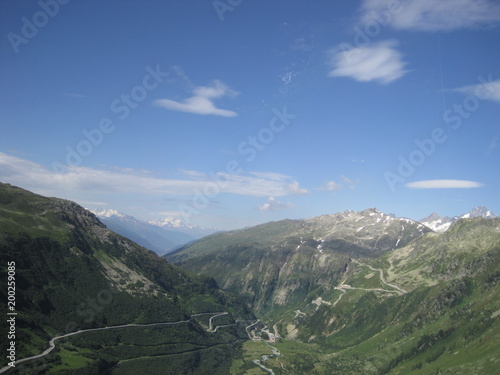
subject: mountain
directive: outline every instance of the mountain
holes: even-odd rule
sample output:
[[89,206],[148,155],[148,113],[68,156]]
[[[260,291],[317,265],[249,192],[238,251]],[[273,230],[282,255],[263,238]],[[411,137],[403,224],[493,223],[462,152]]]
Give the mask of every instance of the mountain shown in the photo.
[[430,215],[420,220],[420,222],[428,227],[434,231],[439,232],[444,232],[450,227],[452,223],[452,219],[451,218],[446,216],[444,217],[439,216],[436,212],[435,212]]
[[180,220],[169,218],[160,221],[155,221],[147,222],[139,220],[133,217],[119,212],[115,210],[98,210],[93,212],[108,228],[161,255],[167,253],[180,246],[209,234],[214,233],[216,229],[184,225]]
[[241,230],[215,234],[183,247],[165,258],[192,272],[214,277],[223,288],[241,294],[251,305],[263,324],[249,329],[255,340],[245,343],[243,356],[233,362],[234,373],[245,374],[248,369],[259,367],[273,373],[307,374],[492,374],[498,371],[500,331],[500,218],[465,218],[455,221],[445,233],[436,233],[417,222],[384,214],[373,208],[359,212],[350,211],[303,220],[283,220]]
[[[95,373],[118,374],[195,373],[226,374],[240,342],[247,337],[244,327],[254,317],[240,298],[221,290],[213,279],[203,276],[194,276],[168,263],[153,252],[110,230],[91,212],[70,201],[39,196],[14,186],[0,183],[0,262],[3,275],[9,275],[9,287],[0,288],[0,309],[17,314],[8,317],[13,323],[8,324],[6,318],[1,326],[1,338],[7,338],[7,328],[12,341],[0,340],[2,353],[14,353],[16,360],[40,354],[49,347],[50,338],[71,334],[71,337],[61,338],[56,342],[56,349],[40,359],[15,364],[12,374],[86,374]],[[14,361],[4,355],[2,366]]]
[[148,221],[148,223],[153,225],[158,226],[166,230],[174,230],[179,232],[184,233],[196,239],[212,234],[218,231],[216,228],[212,227],[192,225],[187,224],[178,219],[171,217],[167,217],[160,220],[156,220]]
[[488,218],[496,218],[497,216],[486,208],[487,207],[482,206],[478,206],[478,207],[473,208],[470,212],[459,217],[462,218],[473,218],[477,217]]
[[421,223],[385,214],[373,208],[358,212],[349,211],[302,220],[283,220],[239,230],[213,234],[187,245],[163,258],[110,230],[92,213],[72,202],[39,196],[7,184],[0,184],[0,264],[7,281],[15,283],[15,289],[0,288],[0,310],[11,312],[0,326],[2,338],[15,334],[15,342],[0,341],[6,364],[12,352],[17,360],[47,352],[44,357],[17,364],[15,369],[6,369],[13,374],[229,374],[238,375],[263,373],[280,374],[346,375],[411,374],[496,374],[500,358],[500,218],[466,217],[454,221],[445,233],[434,232]]
[[[311,353],[309,358],[314,364],[307,372],[315,374],[472,374],[495,374],[498,370],[500,327],[500,219],[473,218],[456,221],[445,234],[428,233],[405,246],[388,252],[375,259],[351,259],[334,293],[312,296],[292,315],[271,316],[271,324],[284,334],[299,342],[303,351]],[[300,360],[290,358],[289,366],[300,368]],[[288,353],[282,350],[283,359]]]
[[263,312],[302,302],[311,293],[331,291],[342,276],[351,257],[375,257],[395,248],[403,246],[430,231],[427,227],[409,219],[392,217],[372,208],[360,212],[346,211],[333,215],[326,215],[303,220],[284,220],[261,225],[251,228],[214,234],[189,244],[165,256],[167,260],[191,272],[207,274],[216,279],[223,288],[239,293],[247,298],[257,312]]
[[444,232],[450,227],[452,223],[461,219],[468,218],[480,217],[485,218],[493,218],[498,217],[490,211],[484,206],[479,206],[474,208],[470,211],[468,213],[451,218],[446,216],[447,217],[441,217],[435,212],[428,216],[420,220],[420,222],[436,232]]

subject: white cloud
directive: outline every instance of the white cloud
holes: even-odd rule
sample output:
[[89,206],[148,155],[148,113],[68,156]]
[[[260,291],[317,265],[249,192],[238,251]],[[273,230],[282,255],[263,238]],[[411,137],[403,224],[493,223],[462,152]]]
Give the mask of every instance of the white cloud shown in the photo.
[[287,184],[286,188],[289,193],[293,195],[301,195],[308,194],[309,192],[307,189],[303,188],[300,187],[298,182],[296,181],[294,181],[288,184]]
[[230,174],[222,171],[212,175],[195,171],[183,171],[187,179],[169,179],[156,177],[152,172],[129,169],[113,169],[109,170],[84,167],[68,166],[68,172],[63,174],[57,173],[33,162],[0,152],[0,178],[2,182],[7,182],[41,194],[74,199],[83,195],[96,194],[101,200],[103,195],[112,196],[116,194],[155,194],[177,196],[192,196],[196,190],[200,192],[209,191],[208,195],[215,193],[227,193],[246,196],[271,196],[275,197],[306,193],[307,189],[302,189],[297,181],[286,175],[270,172],[266,173]]
[[277,181],[290,181],[289,183],[286,184],[285,188],[288,193],[294,195],[301,195],[308,194],[310,190],[300,187],[299,181],[291,181],[290,180],[289,176],[280,173],[270,172],[249,172],[250,175],[267,180],[279,182]]
[[212,86],[202,86],[196,87],[193,91],[194,96],[188,98],[181,102],[168,99],[159,99],[153,102],[155,105],[169,109],[179,111],[204,115],[214,115],[226,117],[232,117],[237,116],[236,112],[228,110],[216,108],[213,102],[216,99],[226,96],[235,97],[238,93],[232,90],[228,86],[217,80],[213,82]]
[[345,176],[342,175],[340,178],[341,182],[337,182],[332,180],[327,182],[326,184],[317,189],[317,190],[330,191],[337,191],[342,189],[346,186],[350,189],[355,189],[355,182]]
[[387,0],[366,0],[362,3],[361,10],[362,12],[361,23],[368,26],[368,23],[377,22],[382,26],[390,25],[392,28],[399,29],[422,31],[446,31],[467,28],[474,28],[485,25],[490,25],[500,21],[500,5],[498,1],[486,0],[400,0],[392,3]]
[[334,181],[328,181],[325,185],[324,187],[320,188],[320,190],[334,191],[339,190],[342,188],[342,185]]
[[156,214],[164,218],[177,217],[181,217],[185,214],[181,211],[161,211]]
[[341,180],[343,183],[348,185],[349,189],[354,189],[355,187],[355,183],[351,180],[345,176],[341,176]]
[[206,174],[198,171],[191,170],[187,170],[181,169],[180,172],[184,175],[189,177],[193,179],[204,179],[206,176]]
[[265,203],[261,206],[259,206],[259,210],[264,211],[279,211],[284,210],[288,208],[292,208],[295,206],[291,203],[287,203],[281,202],[277,200],[273,197],[269,197],[267,202]]
[[462,93],[468,95],[474,95],[480,99],[489,100],[497,102],[500,102],[500,79],[495,81],[490,80],[480,84],[461,87],[461,88],[454,89],[451,91]]
[[404,68],[406,64],[403,60],[401,53],[394,48],[397,43],[394,41],[382,41],[384,42],[374,43],[365,47],[354,47],[344,48],[341,51],[338,47],[330,52],[332,54],[330,63],[333,69],[329,72],[329,76],[334,77],[349,77],[361,82],[367,82],[374,81],[385,84],[392,82],[400,78],[408,72]]
[[250,175],[261,178],[278,181],[288,178],[289,177],[285,175],[280,173],[272,172],[249,172]]
[[467,188],[476,188],[481,187],[484,185],[478,182],[465,180],[425,180],[423,181],[419,181],[408,183],[404,186],[411,188],[424,189],[441,189],[448,188],[446,189]]

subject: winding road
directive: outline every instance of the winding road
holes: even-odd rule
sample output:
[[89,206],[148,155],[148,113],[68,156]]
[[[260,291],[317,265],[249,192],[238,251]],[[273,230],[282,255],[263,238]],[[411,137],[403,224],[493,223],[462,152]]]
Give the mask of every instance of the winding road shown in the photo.
[[[275,375],[275,374],[273,370],[268,368],[261,364],[261,360],[256,359],[252,362],[261,368],[265,371],[269,372],[271,375]],[[263,357],[265,357],[264,355]],[[267,358],[266,359],[267,361]]]
[[353,258],[353,263],[356,263],[362,266],[365,266],[375,272],[379,272],[381,282],[386,285],[394,289],[395,290],[390,290],[378,288],[361,288],[353,287],[347,284],[344,284],[345,280],[338,286],[333,288],[342,292],[342,293],[338,298],[331,306],[336,306],[338,302],[339,302],[346,292],[346,290],[354,290],[375,291],[389,293],[395,293],[399,295],[403,295],[408,293],[407,291],[401,288],[396,285],[386,282],[382,269],[377,269],[367,264],[358,261]]
[[246,327],[245,329],[249,338],[249,339],[253,340],[253,337],[251,336],[249,330],[248,332],[248,328],[249,328],[255,325],[260,322],[260,319],[257,319],[256,321]]
[[346,292],[344,289],[337,287],[333,288],[339,290],[343,293],[338,297],[338,298],[332,305],[333,307],[337,305],[338,301],[339,302]]
[[[209,329],[206,331],[215,333],[218,328],[234,325],[234,324],[222,326],[218,326],[212,329],[212,319],[218,316],[228,315],[230,313],[224,312],[217,312],[215,313],[200,313],[191,315],[190,319],[173,322],[165,322],[142,324],[129,324],[105,327],[81,330],[52,338],[49,342],[49,348],[40,354],[34,356],[21,359],[14,362],[14,365],[44,357],[50,353],[55,347],[55,342],[61,339],[88,332],[119,329],[134,327],[153,327],[175,325],[189,323],[195,317],[203,315],[214,315],[209,320]],[[3,373],[14,367],[7,365],[0,369],[0,373]]]
[[373,271],[381,273],[380,274],[380,280],[386,285],[392,288],[397,290],[399,295],[407,294],[408,292],[405,290],[401,288],[396,285],[389,283],[386,281],[382,269],[377,269],[367,264],[362,263],[354,259],[353,258],[353,262],[363,266],[365,266],[369,268]]

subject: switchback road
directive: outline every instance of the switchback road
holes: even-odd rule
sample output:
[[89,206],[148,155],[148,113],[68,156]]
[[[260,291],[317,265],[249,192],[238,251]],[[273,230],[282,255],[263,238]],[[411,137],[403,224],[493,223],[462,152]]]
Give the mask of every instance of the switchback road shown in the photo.
[[[21,363],[41,358],[49,354],[55,347],[55,342],[58,340],[69,337],[88,332],[97,331],[120,329],[134,327],[153,327],[175,325],[189,323],[194,317],[204,315],[213,315],[209,321],[210,323],[209,332],[215,332],[218,327],[212,330],[212,318],[219,316],[227,315],[227,312],[217,312],[215,313],[200,313],[191,315],[190,319],[173,322],[165,322],[142,324],[129,324],[105,327],[81,330],[63,335],[57,336],[53,338],[49,342],[49,347],[45,351],[40,354],[34,356],[21,359],[14,362],[14,366],[15,366]],[[3,373],[14,367],[7,365],[0,369],[0,373]]]

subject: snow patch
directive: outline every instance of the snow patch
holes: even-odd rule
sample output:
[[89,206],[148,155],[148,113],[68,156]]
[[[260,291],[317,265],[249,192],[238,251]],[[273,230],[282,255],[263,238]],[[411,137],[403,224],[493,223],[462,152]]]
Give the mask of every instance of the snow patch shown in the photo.
[[92,211],[96,216],[104,218],[109,218],[113,216],[123,218],[128,216],[117,211],[112,209],[107,209],[109,210]]
[[298,244],[297,249],[298,251],[301,245],[302,245],[307,241],[303,241],[302,238],[303,237],[300,237],[301,241],[299,245]]
[[323,243],[326,241],[322,239],[319,241],[322,243],[318,244],[317,249],[320,253],[323,253]]

